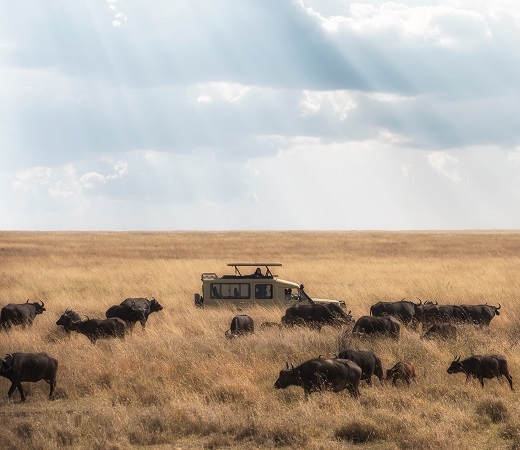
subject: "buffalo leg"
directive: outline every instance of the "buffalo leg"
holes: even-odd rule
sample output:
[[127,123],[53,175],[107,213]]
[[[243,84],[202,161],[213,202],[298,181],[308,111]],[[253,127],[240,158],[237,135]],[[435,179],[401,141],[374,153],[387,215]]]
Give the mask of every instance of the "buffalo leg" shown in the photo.
[[508,374],[506,375],[505,375],[509,383],[511,390],[513,390],[513,387],[512,376]]
[[484,388],[484,378],[482,377],[480,377],[479,380],[481,384],[481,387]]
[[8,391],[7,397],[10,398],[11,398],[12,394],[13,394],[17,387],[17,383],[13,382],[9,390]]
[[353,384],[348,383],[347,388],[352,397],[357,398],[359,397],[359,382],[357,382]]
[[52,400],[53,400],[54,396],[54,390],[56,385],[56,381],[55,380],[50,383],[50,388],[49,399]]
[[25,402],[26,401],[26,397],[21,383],[20,381],[17,385],[18,390],[21,396],[21,402]]

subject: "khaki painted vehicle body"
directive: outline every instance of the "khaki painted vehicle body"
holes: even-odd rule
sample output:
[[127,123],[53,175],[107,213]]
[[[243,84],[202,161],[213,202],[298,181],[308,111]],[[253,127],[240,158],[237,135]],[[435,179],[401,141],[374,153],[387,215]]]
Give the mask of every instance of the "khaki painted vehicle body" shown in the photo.
[[304,290],[304,286],[297,283],[281,279],[273,271],[275,267],[282,267],[281,263],[273,262],[269,263],[261,262],[255,263],[241,262],[239,263],[227,263],[227,266],[234,268],[234,274],[219,276],[215,273],[203,273],[201,278],[202,284],[202,294],[195,293],[194,297],[195,305],[199,307],[222,306],[246,307],[255,305],[270,306],[276,305],[286,307],[299,302],[320,303],[336,303],[345,308],[345,302],[340,300],[318,299],[311,299]]

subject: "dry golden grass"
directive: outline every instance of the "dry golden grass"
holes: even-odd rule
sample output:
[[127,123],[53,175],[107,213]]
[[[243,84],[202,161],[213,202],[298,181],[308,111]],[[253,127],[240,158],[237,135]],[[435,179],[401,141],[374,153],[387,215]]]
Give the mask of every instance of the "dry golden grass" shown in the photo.
[[[0,448],[73,448],[124,449],[133,447],[160,448],[269,448],[278,447],[320,449],[359,448],[381,449],[456,448],[463,449],[520,448],[520,424],[517,392],[491,379],[483,391],[475,380],[465,386],[464,376],[445,373],[454,355],[495,352],[506,355],[516,384],[520,374],[519,346],[512,346],[519,334],[518,274],[520,270],[520,232],[448,233],[308,232],[44,233],[0,232],[0,305],[32,299],[43,299],[48,311],[37,318],[32,329],[18,329],[0,335],[0,355],[17,351],[46,351],[59,359],[58,400],[49,402],[47,383],[27,384],[28,403],[8,403],[4,398],[10,382],[0,377],[0,415],[4,424],[0,439]],[[502,303],[501,313],[487,330],[466,326],[456,342],[421,341],[417,332],[405,329],[399,342],[388,340],[351,341],[349,333],[326,327],[320,333],[306,329],[257,331],[255,335],[228,341],[223,336],[234,313],[230,310],[198,310],[193,305],[193,292],[200,292],[200,274],[204,271],[226,272],[225,262],[233,260],[279,260],[285,265],[277,271],[282,278],[304,283],[311,296],[344,299],[356,317],[367,314],[370,305],[380,300],[435,299],[442,303]],[[331,355],[349,344],[379,353],[386,368],[403,358],[415,364],[418,378],[413,386],[362,386],[360,400],[351,399],[346,392],[314,394],[305,403],[301,387],[276,391],[272,386],[286,360],[296,364],[319,355]],[[103,317],[106,309],[128,297],[154,295],[166,309],[150,316],[146,333],[137,328],[125,341],[110,340],[91,345],[83,335],[66,336],[54,323],[65,309],[73,308],[92,317]],[[279,321],[283,310],[256,308],[247,311],[256,321]]]

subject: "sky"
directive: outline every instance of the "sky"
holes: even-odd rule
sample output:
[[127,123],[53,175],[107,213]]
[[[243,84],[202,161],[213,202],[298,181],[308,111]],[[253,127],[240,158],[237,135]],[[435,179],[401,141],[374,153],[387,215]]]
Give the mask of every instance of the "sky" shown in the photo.
[[520,11],[517,0],[404,1],[288,0],[31,0],[0,0],[0,147],[0,230],[373,230],[520,229]]

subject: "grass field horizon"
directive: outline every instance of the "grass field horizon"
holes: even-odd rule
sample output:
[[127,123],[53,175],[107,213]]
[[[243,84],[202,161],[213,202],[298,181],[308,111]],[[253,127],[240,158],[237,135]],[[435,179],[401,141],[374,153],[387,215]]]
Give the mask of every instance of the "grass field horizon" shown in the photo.
[[[519,231],[313,232],[19,232],[0,232],[1,307],[9,303],[44,300],[47,312],[37,317],[32,328],[0,333],[0,356],[17,351],[44,351],[59,359],[57,399],[49,402],[47,383],[25,384],[28,403],[9,402],[4,398],[11,383],[0,377],[0,414],[4,423],[0,448],[78,448],[115,449],[138,448],[284,448],[335,449],[343,448],[392,449],[442,448],[520,449],[520,424],[517,392],[495,380],[487,380],[483,390],[475,379],[465,384],[463,374],[449,375],[445,372],[455,355],[498,353],[507,356],[515,388],[520,375],[519,334],[520,236]],[[462,326],[455,341],[423,341],[419,332],[404,327],[399,342],[382,339],[352,340],[349,329],[324,328],[319,332],[303,328],[262,331],[240,339],[226,340],[223,335],[236,311],[229,309],[196,309],[193,304],[193,293],[201,291],[201,272],[226,273],[228,261],[278,261],[284,264],[277,272],[280,278],[303,283],[311,296],[344,300],[356,318],[369,313],[370,304],[383,300],[436,300],[441,304],[501,304],[502,309],[489,328]],[[360,399],[352,399],[347,392],[314,394],[305,402],[301,388],[273,389],[273,385],[286,361],[297,364],[319,355],[330,356],[347,346],[376,351],[387,369],[400,359],[413,362],[419,379],[412,386],[362,385]],[[73,333],[69,338],[54,323],[68,307],[88,316],[103,318],[107,308],[129,297],[154,297],[165,307],[163,311],[151,315],[145,332],[137,328],[124,340],[107,340],[91,345],[86,337]],[[258,325],[264,321],[279,321],[284,312],[281,308],[252,307],[246,311]]]

